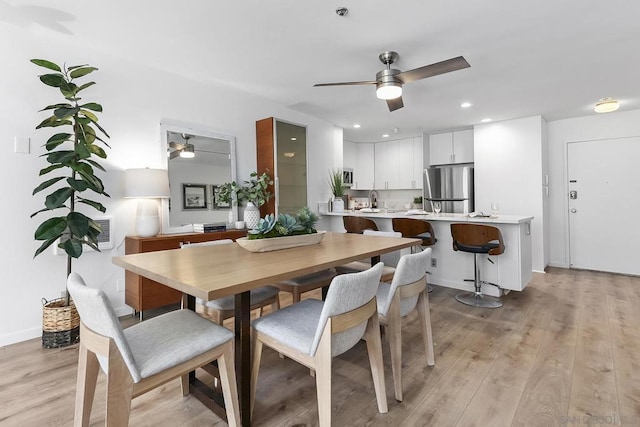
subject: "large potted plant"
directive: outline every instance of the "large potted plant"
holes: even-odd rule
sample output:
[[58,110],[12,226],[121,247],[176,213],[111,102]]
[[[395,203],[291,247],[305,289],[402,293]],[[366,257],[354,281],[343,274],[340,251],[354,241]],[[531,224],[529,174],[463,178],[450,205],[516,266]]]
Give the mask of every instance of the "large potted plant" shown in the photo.
[[[71,128],[66,132],[58,132],[48,138],[44,146],[46,152],[44,156],[49,165],[38,172],[45,180],[33,190],[33,195],[45,190],[49,191],[45,198],[44,207],[31,215],[63,211],[62,215],[49,217],[38,226],[35,232],[35,240],[43,242],[35,252],[34,258],[55,243],[67,255],[66,272],[68,277],[72,270],[72,260],[81,256],[85,245],[99,251],[97,237],[102,232],[99,224],[77,209],[80,205],[104,213],[107,209],[99,202],[91,199],[89,193],[109,197],[100,178],[95,173],[95,169],[106,171],[95,158],[105,159],[107,155],[103,147],[108,145],[103,138],[109,138],[108,134],[98,123],[97,113],[102,112],[102,106],[98,103],[81,101],[80,93],[96,83],[88,82],[80,84],[78,80],[98,69],[89,65],[63,66],[41,59],[31,59],[33,63],[50,71],[39,76],[40,81],[50,87],[58,89],[64,99],[63,102],[46,106],[43,110],[52,113],[35,128]],[[79,318],[67,291],[65,298],[46,303],[43,309],[43,347],[59,347],[79,342]]]
[[247,228],[251,229],[255,227],[260,219],[260,212],[258,208],[266,203],[272,197],[272,193],[267,190],[268,186],[274,184],[267,172],[260,175],[255,171],[250,174],[250,179],[244,181],[244,185],[238,185],[235,181],[222,184],[219,194],[219,198],[223,202],[232,204],[235,199],[240,206],[245,200],[247,203],[244,213],[244,218]]

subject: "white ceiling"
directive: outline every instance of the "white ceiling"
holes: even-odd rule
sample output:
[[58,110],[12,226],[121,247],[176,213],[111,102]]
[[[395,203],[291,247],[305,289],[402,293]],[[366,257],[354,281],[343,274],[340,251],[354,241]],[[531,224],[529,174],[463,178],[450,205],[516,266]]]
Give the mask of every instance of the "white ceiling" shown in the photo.
[[[640,2],[632,0],[562,0],[540,2],[509,0],[399,0],[393,1],[349,0],[333,2],[288,0],[232,1],[195,0],[183,1],[152,0],[88,2],[79,0],[0,0],[0,24],[16,25],[38,32],[53,32],[109,53],[201,81],[232,86],[327,120],[345,129],[345,139],[356,141],[380,141],[382,132],[390,132],[393,139],[422,133],[470,127],[485,118],[501,120],[540,114],[550,120],[593,114],[592,105],[600,98],[610,96],[621,100],[621,110],[640,109],[639,70]],[[404,108],[390,113],[384,101],[376,99],[374,86],[355,86],[314,88],[313,83],[372,80],[382,67],[377,54],[392,49],[401,55],[396,67],[404,71],[461,55],[471,64],[470,68],[404,85]],[[349,8],[349,15],[340,18],[334,11],[339,5]],[[475,105],[463,111],[459,106],[465,100]],[[361,123],[362,129],[352,129],[353,123]]]

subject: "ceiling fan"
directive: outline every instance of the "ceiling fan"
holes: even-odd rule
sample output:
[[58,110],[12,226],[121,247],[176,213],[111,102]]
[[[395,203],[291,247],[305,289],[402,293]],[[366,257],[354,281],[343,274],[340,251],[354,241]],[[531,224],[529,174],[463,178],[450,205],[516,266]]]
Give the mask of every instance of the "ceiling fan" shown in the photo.
[[314,84],[314,87],[329,86],[364,85],[376,85],[376,94],[378,98],[386,100],[390,111],[394,111],[403,107],[402,94],[402,85],[408,83],[418,80],[466,68],[470,67],[470,64],[461,56],[450,59],[403,72],[390,67],[399,57],[398,53],[391,51],[386,51],[379,55],[380,61],[388,67],[376,73],[376,81],[364,81]]
[[173,159],[177,157],[187,158],[191,158],[195,157],[195,152],[194,145],[188,142],[194,136],[182,133],[181,136],[184,140],[184,143],[170,142],[168,146],[174,150],[169,152],[169,158]]

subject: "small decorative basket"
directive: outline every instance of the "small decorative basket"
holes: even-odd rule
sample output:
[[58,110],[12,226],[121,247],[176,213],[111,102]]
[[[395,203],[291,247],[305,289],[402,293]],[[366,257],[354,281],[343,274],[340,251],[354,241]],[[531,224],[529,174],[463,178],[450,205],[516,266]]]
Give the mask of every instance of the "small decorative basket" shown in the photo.
[[75,344],[79,342],[79,334],[80,318],[74,303],[72,302],[67,307],[63,298],[48,301],[43,299],[43,324],[42,344],[44,348],[54,348],[63,347]]

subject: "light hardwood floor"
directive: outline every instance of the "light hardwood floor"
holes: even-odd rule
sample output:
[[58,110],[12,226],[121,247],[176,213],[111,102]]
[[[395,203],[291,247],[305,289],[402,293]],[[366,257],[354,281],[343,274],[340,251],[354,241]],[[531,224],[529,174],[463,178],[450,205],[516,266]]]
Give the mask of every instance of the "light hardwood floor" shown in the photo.
[[[468,307],[453,300],[456,291],[438,287],[429,295],[436,352],[436,366],[427,367],[417,316],[412,314],[403,324],[403,362],[404,402],[394,400],[388,344],[383,340],[383,346],[389,413],[378,414],[364,342],[333,361],[333,421],[335,426],[546,426],[615,425],[640,426],[640,278],[608,274],[550,268],[546,274],[537,274],[525,291],[504,296],[504,308],[491,310]],[[72,425],[78,347],[55,350],[42,350],[39,339],[0,348],[0,425],[17,426]],[[280,359],[274,351],[264,349],[253,422],[259,426],[317,426],[315,383],[308,369],[288,359]],[[181,396],[178,380],[134,400],[132,409],[131,426],[181,426],[226,425],[194,398]],[[91,425],[101,425],[104,421],[104,380],[100,376]],[[284,292],[281,296],[284,306],[291,301]],[[126,326],[136,320],[126,319]]]

